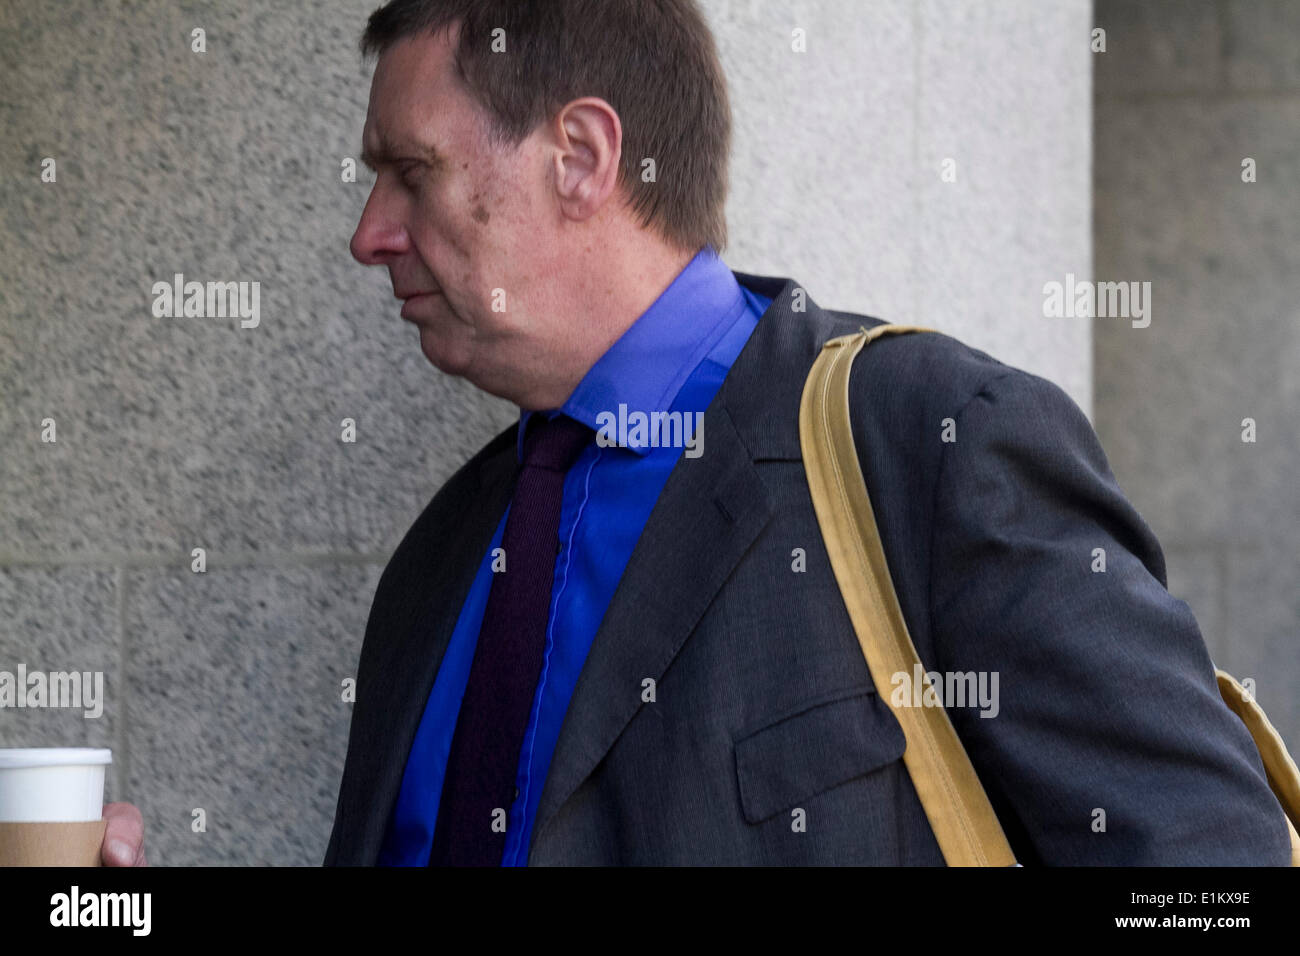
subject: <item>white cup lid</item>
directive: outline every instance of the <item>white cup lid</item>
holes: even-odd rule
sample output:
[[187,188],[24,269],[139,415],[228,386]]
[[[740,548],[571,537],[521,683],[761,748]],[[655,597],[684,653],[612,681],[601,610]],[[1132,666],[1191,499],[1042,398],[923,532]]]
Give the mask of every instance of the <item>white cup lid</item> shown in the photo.
[[56,766],[99,765],[112,764],[111,749],[77,748],[20,748],[18,749],[0,749],[0,770]]

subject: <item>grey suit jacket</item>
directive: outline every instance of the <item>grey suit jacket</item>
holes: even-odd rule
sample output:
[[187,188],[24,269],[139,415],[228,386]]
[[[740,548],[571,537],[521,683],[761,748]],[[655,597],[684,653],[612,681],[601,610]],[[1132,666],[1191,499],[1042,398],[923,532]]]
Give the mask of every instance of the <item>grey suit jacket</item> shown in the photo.
[[[856,441],[900,603],[921,658],[930,671],[997,673],[998,715],[955,706],[948,710],[1019,859],[1023,864],[1287,864],[1287,827],[1248,732],[1220,699],[1207,651],[1188,606],[1168,594],[1158,541],[1120,491],[1087,419],[1059,388],[940,334],[886,337],[859,356],[850,382]],[[898,721],[873,686],[823,548],[801,461],[797,415],[804,379],[823,341],[879,320],[793,304],[795,281],[737,274],[739,282],[774,299],[705,415],[703,455],[679,460],[651,514],[592,645],[562,728],[533,831],[529,864],[943,864],[941,855],[901,758],[905,743]],[[396,550],[378,585],[362,648],[349,744],[326,865],[374,865],[430,689],[476,568],[513,490],[515,427],[495,438],[439,491]],[[655,701],[642,701],[646,678],[655,680]],[[1105,572],[1093,571],[1097,547],[1105,550]]]

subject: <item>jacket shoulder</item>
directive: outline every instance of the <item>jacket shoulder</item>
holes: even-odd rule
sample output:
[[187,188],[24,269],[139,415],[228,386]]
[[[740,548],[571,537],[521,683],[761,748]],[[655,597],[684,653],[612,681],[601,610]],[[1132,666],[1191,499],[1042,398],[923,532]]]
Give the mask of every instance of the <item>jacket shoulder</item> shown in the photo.
[[[1005,386],[1053,390],[1068,402],[1064,392],[1047,380],[1006,363],[943,332],[922,332],[883,336],[865,348],[856,358],[850,380],[850,397],[855,413],[879,416],[884,426],[937,428],[943,418],[956,418],[968,402],[995,382],[1005,380]],[[880,318],[844,312],[829,312],[834,337],[885,324]]]
[[438,490],[406,533],[392,555],[380,583],[381,589],[394,583],[391,579],[407,566],[423,567],[430,548],[439,548],[440,535],[445,535],[448,521],[465,510],[470,502],[494,473],[493,465],[499,465],[516,443],[517,424],[513,424],[497,435],[447,480]]

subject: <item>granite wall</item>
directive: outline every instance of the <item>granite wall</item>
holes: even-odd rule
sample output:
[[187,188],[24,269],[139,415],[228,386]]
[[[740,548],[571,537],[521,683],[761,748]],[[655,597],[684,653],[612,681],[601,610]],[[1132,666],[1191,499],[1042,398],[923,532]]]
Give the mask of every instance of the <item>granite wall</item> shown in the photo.
[[1300,485],[1300,69],[1300,5],[1288,0],[1100,0],[1096,19],[1108,32],[1108,51],[1095,60],[1095,253],[1098,278],[1150,281],[1153,307],[1148,328],[1099,318],[1095,323],[1095,423],[1121,484],[1160,538],[1167,554],[1170,592],[1191,604],[1216,664],[1256,683],[1256,696],[1294,753],[1300,754]]
[[[354,671],[372,593],[388,556],[435,489],[490,436],[513,421],[512,408],[432,369],[396,311],[385,273],[356,265],[347,248],[372,179],[342,182],[341,163],[358,152],[370,76],[354,45],[374,0],[215,3],[12,0],[0,7],[0,509],[0,669],[102,672],[105,682],[102,717],[61,710],[0,710],[0,746],[92,745],[114,749],[107,798],[133,800],[146,814],[150,862],[162,864],[318,864],[327,844],[350,716],[341,685]],[[729,75],[737,122],[727,260],[737,270],[795,276],[822,305],[935,325],[1063,385],[1086,410],[1092,401],[1089,322],[1042,318],[1042,283],[1090,268],[1091,6],[1085,1],[707,2]],[[155,317],[153,284],[184,278],[260,283],[259,320]],[[341,441],[343,419],[355,420],[356,442]],[[195,549],[204,549],[206,571],[194,572]],[[194,29],[204,30],[205,52],[194,51]]]

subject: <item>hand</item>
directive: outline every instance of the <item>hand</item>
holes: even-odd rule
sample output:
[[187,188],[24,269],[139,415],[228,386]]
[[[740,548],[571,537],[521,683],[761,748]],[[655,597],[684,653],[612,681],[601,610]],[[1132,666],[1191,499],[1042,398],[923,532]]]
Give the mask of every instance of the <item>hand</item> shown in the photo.
[[103,815],[107,825],[101,852],[101,859],[104,866],[147,866],[144,850],[144,826],[141,812],[131,803],[117,802],[105,805]]

